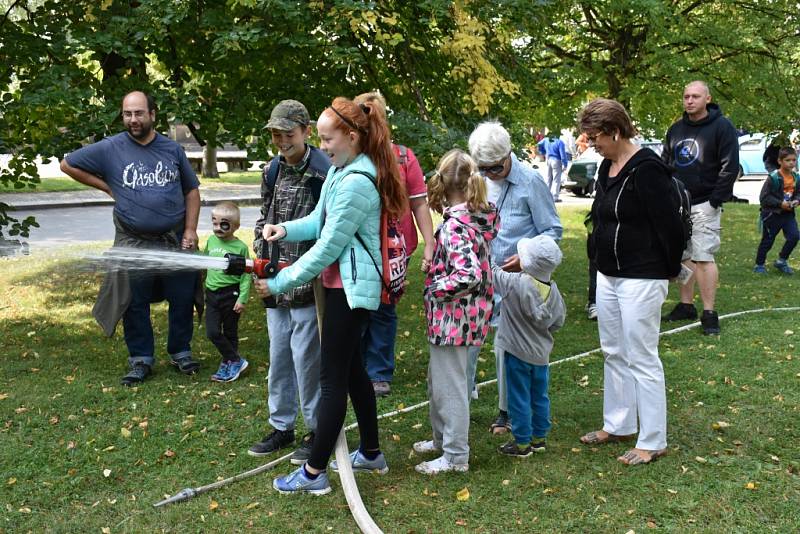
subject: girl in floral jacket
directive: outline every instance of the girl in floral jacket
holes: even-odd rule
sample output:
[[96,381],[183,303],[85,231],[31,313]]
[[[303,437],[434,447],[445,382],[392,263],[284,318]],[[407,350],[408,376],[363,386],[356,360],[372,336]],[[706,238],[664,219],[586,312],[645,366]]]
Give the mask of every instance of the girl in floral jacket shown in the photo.
[[445,218],[435,234],[436,245],[425,283],[424,295],[430,347],[430,358],[428,374],[428,388],[433,439],[413,444],[417,453],[442,452],[442,457],[416,465],[417,472],[429,474],[451,471],[464,472],[468,470],[469,395],[467,374],[468,346],[482,344],[487,334],[492,310],[492,276],[489,258],[489,242],[496,235],[498,219],[495,208],[487,201],[486,187],[474,160],[462,150],[454,149],[444,155],[428,185],[429,205]]

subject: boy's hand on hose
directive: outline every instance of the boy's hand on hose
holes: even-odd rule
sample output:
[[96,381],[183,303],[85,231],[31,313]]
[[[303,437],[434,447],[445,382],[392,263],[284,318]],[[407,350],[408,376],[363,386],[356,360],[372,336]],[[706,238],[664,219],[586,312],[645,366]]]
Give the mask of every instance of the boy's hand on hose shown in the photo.
[[234,305],[233,310],[235,313],[240,314],[244,311],[245,305],[237,301]]
[[270,242],[284,238],[286,235],[286,231],[284,227],[280,225],[265,225],[262,229],[262,234],[263,238]]

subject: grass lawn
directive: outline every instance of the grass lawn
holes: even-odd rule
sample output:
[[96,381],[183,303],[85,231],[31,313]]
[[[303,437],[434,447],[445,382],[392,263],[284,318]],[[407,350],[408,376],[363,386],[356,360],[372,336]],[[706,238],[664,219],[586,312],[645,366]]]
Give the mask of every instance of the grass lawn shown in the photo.
[[[90,188],[67,177],[54,177],[52,178],[42,178],[35,188],[28,187],[16,189],[13,186],[5,184],[0,184],[0,193],[24,193],[47,192],[59,192],[88,190]],[[261,172],[230,172],[228,173],[221,173],[219,178],[213,179],[200,177],[201,184],[211,185],[216,184],[259,184],[261,179]]]
[[[31,257],[0,260],[0,319],[3,365],[0,375],[0,532],[98,532],[106,528],[111,532],[352,532],[356,530],[337,477],[331,474],[334,492],[326,497],[280,496],[271,487],[273,475],[288,473],[289,465],[171,507],[155,510],[151,504],[186,487],[204,485],[265,463],[246,455],[246,449],[267,431],[266,380],[268,356],[261,304],[253,297],[241,322],[241,350],[251,361],[251,369],[236,383],[221,385],[208,381],[218,363],[218,354],[199,328],[192,346],[203,367],[196,377],[181,376],[165,362],[165,307],[157,304],[155,315],[159,359],[154,376],[138,389],[119,386],[127,356],[120,328],[114,340],[104,339],[90,315],[100,276],[73,271],[69,260]],[[553,427],[546,452],[520,461],[499,456],[494,450],[505,440],[488,435],[487,428],[496,411],[496,387],[485,387],[472,407],[470,472],[427,478],[412,469],[421,459],[411,453],[412,442],[430,437],[426,409],[380,421],[381,440],[391,468],[387,476],[359,475],[362,498],[375,520],[386,532],[621,532],[631,531],[796,532],[800,513],[800,350],[800,332],[795,313],[772,311],[722,320],[723,336],[706,338],[696,329],[663,338],[660,349],[667,377],[670,455],[649,466],[627,467],[616,461],[624,446],[585,447],[578,442],[579,435],[602,425],[602,359],[598,354],[552,367],[551,379]],[[800,277],[756,276],[750,272],[757,242],[755,206],[726,206],[720,267],[723,283],[718,295],[719,312],[797,305]],[[568,305],[568,320],[557,336],[552,362],[598,346],[597,327],[584,317],[587,266],[582,211],[564,209],[564,262],[555,275]],[[392,396],[378,401],[379,414],[425,400],[427,355],[417,256],[409,293],[401,303],[396,376]],[[478,366],[482,380],[494,377],[494,359],[487,347]],[[665,310],[674,305],[678,289],[671,287]],[[470,495],[465,501],[456,497],[465,487]],[[358,444],[357,432],[348,434],[351,445]]]

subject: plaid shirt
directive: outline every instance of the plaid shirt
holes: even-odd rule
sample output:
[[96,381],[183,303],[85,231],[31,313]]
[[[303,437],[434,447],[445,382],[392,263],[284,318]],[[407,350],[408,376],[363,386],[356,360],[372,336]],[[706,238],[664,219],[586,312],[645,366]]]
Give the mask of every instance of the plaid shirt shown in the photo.
[[[280,159],[280,167],[274,190],[265,185],[269,164],[264,168],[261,189],[262,198],[261,215],[255,226],[254,250],[259,257],[265,257],[261,250],[264,243],[261,232],[264,224],[277,224],[301,218],[311,213],[316,205],[309,181],[314,176],[324,180],[325,176],[312,169],[308,162],[312,150],[307,146],[303,159],[298,164],[293,166],[286,163],[284,159]],[[277,305],[285,307],[300,307],[314,303],[312,282],[294,288],[283,294],[276,295]],[[279,240],[280,262],[293,263],[313,246],[314,241],[288,242]],[[266,257],[270,251],[266,250]]]

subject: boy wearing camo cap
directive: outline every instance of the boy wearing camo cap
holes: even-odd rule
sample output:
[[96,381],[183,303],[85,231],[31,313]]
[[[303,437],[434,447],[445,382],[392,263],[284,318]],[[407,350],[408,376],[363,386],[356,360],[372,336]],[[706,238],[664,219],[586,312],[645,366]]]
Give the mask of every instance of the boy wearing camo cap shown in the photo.
[[[248,454],[252,456],[265,456],[295,443],[294,430],[298,412],[297,397],[308,430],[291,459],[292,464],[302,465],[310,454],[316,427],[316,412],[320,397],[320,345],[312,281],[275,298],[275,307],[268,308],[266,314],[269,339],[268,403],[270,424],[273,430],[259,442],[250,447]],[[311,130],[309,113],[301,102],[294,100],[283,100],[276,105],[265,128],[270,131],[272,141],[279,153],[264,169],[261,188],[262,196],[261,216],[255,227],[254,251],[262,257],[271,257],[274,247],[263,240],[262,229],[265,224],[279,224],[304,217],[312,212],[318,200],[321,187],[331,163],[327,155],[319,149],[307,143]],[[292,263],[310,249],[314,241],[294,242],[278,241],[279,262]]]

